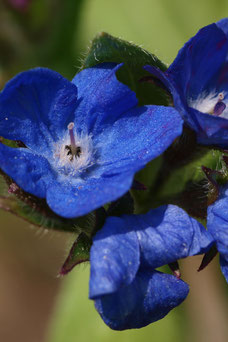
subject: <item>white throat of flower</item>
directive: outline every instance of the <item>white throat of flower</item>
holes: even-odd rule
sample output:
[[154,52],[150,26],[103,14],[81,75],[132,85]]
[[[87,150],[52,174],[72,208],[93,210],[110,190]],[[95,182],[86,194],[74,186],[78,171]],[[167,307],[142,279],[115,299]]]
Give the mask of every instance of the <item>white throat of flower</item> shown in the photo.
[[194,100],[190,99],[188,102],[189,107],[196,109],[201,112],[204,113],[222,117],[228,119],[228,103],[226,98],[225,100],[226,94],[225,92],[216,93],[215,91],[210,93],[209,94],[204,92],[198,96],[198,98]]
[[82,134],[78,135],[74,127],[74,123],[72,121],[68,126],[68,130],[63,138],[54,145],[54,159],[55,167],[62,170],[62,172],[66,175],[72,176],[76,176],[89,167],[94,164],[93,157],[94,153],[92,143],[92,139],[91,135],[86,134]]

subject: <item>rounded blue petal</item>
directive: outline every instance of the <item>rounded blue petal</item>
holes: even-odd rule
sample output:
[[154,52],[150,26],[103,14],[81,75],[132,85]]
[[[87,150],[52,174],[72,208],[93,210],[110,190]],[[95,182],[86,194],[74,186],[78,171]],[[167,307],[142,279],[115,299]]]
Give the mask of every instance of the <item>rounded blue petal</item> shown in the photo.
[[3,90],[0,94],[0,135],[7,139],[16,140],[20,140],[28,147],[37,152],[44,153],[50,148],[50,145],[53,140],[57,140],[59,135],[66,129],[68,123],[74,118],[74,114],[77,102],[77,87],[56,72],[43,68],[38,68],[25,72],[21,73],[8,82]]
[[183,121],[178,113],[174,108],[159,106],[145,106],[132,109],[127,112],[112,124],[107,126],[101,133],[94,137],[94,141],[98,147],[99,155],[99,159],[104,173],[114,173],[122,169],[122,171],[133,170],[139,170],[148,162],[160,155],[169,147],[176,137],[180,136],[182,132]]
[[123,64],[108,63],[104,63],[82,71],[76,75],[72,81],[78,88],[78,93],[79,103],[75,118],[75,123],[78,128],[83,131],[91,132],[95,135],[99,132],[103,130],[104,126],[111,125],[122,115],[131,108],[133,108],[137,105],[138,101],[134,92],[130,90],[127,86],[118,81],[116,77],[116,72]]
[[131,283],[134,279],[138,270],[140,262],[140,256],[138,239],[135,231],[126,226],[124,221],[117,217],[109,217],[104,226],[95,236],[93,240],[93,243],[90,254],[91,271],[90,278],[90,286],[89,295],[92,300],[100,296],[112,293]]
[[211,247],[213,240],[211,236],[201,224],[196,220],[190,217],[185,211],[178,207],[173,205],[169,205],[167,206],[162,206],[156,209],[150,211],[144,215],[138,215],[136,220],[135,227],[140,245],[142,261],[153,268],[159,267],[185,257],[205,253]]
[[51,184],[54,178],[54,175],[48,162],[47,159],[42,156],[35,154],[28,149],[24,148],[11,148],[0,143],[0,164],[2,171],[12,178],[24,191],[31,193],[36,196],[41,198],[45,198],[46,194],[47,187]]
[[189,292],[189,288],[187,284],[171,275],[145,269],[140,269],[134,281],[130,284],[120,289],[116,292],[108,295],[102,296],[95,300],[95,306],[105,323],[111,328],[115,330],[123,330],[143,327],[164,317],[174,308],[180,304],[185,299]]
[[217,242],[222,243],[228,246],[228,209],[227,211],[228,203],[228,190],[226,190],[220,199],[219,199],[214,203],[210,206],[208,207],[207,222],[208,231],[212,234],[214,238]]
[[187,109],[191,115],[191,117],[196,119],[194,120],[198,122],[199,128],[197,132],[197,139],[200,144],[205,145],[215,145],[219,146],[223,148],[227,148],[228,146],[228,121],[226,118],[214,116],[209,114],[199,112],[198,110],[191,108]]
[[106,203],[115,200],[120,197],[125,193],[126,193],[131,186],[133,179],[133,173],[125,173],[108,176],[92,177],[84,181],[73,181],[70,183],[51,183],[47,191],[46,200],[51,209],[57,214],[66,218],[71,218],[84,215],[100,207]]
[[193,98],[197,97],[204,90],[205,86],[208,82],[221,67],[226,59],[228,48],[228,41],[223,31],[218,28],[216,24],[212,24],[203,28],[192,38],[187,42],[179,52],[176,58],[167,70],[166,75],[176,81],[175,82],[182,91],[184,96]]
[[227,211],[228,203],[228,190],[226,189],[220,199],[215,202],[215,203],[208,207],[207,224],[208,230],[213,237],[216,244],[217,248],[220,253],[221,257],[221,264],[222,270],[227,281],[228,281],[228,243],[228,209]]
[[175,107],[178,111],[181,116],[188,125],[196,131],[200,131],[201,129],[199,124],[197,120],[194,115],[189,115],[189,111],[190,109],[187,104],[187,102],[182,89],[178,84],[176,84],[174,80],[166,75],[166,73],[155,67],[153,66],[147,65],[143,68],[153,75],[159,79],[166,87],[170,92],[172,94]]
[[[192,218],[182,209],[173,205],[169,205],[150,210],[148,213],[139,215],[125,215],[118,219],[119,225],[125,227],[125,230],[131,230],[136,232],[138,240],[140,246],[141,264],[148,265],[153,268],[157,268],[185,257],[204,253],[209,250],[214,240],[209,232],[196,220]],[[109,226],[110,235],[112,235],[113,227],[111,219],[106,222],[106,226]]]

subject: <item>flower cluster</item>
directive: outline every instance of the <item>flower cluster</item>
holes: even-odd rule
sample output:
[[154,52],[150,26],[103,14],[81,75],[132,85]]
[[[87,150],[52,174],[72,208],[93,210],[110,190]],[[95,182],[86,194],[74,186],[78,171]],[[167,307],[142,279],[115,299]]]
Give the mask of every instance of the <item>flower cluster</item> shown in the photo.
[[[212,146],[227,149],[228,145],[228,17],[216,23],[212,24],[201,29],[194,37],[189,40],[179,52],[176,58],[165,73],[153,67],[145,65],[145,69],[160,79],[172,94],[175,108],[179,111],[187,125],[196,132],[197,138],[199,144]],[[226,185],[219,188],[219,196],[216,202],[208,207],[207,226],[208,230],[211,234],[221,255],[220,257],[221,269],[228,282],[228,213],[227,209],[228,199],[228,189]]]
[[[116,73],[124,65],[113,63],[104,63],[82,70],[70,82],[56,72],[43,68],[34,69],[20,74],[8,82],[0,94],[0,171],[21,190],[46,205],[56,216],[67,220],[86,215],[104,206],[104,223],[87,236],[92,242],[90,253],[91,271],[89,297],[94,300],[97,310],[107,325],[116,330],[142,327],[163,317],[186,298],[189,290],[188,285],[181,279],[177,264],[179,259],[199,254],[209,253],[214,244],[221,255],[221,268],[228,282],[228,186],[219,187],[216,183],[216,197],[208,208],[207,229],[167,197],[165,203],[152,204],[150,209],[146,214],[124,213],[123,209],[120,215],[109,215],[113,202],[118,204],[126,193],[136,186],[135,174],[177,142],[183,131],[183,125],[195,133],[198,146],[212,146],[220,150],[228,148],[228,18],[202,29],[184,45],[169,68],[165,72],[149,64],[143,67],[172,95],[174,106],[149,105],[139,106],[136,94],[117,79]],[[164,265],[170,265],[173,275],[156,270]],[[7,140],[15,142],[14,146],[7,144]]]

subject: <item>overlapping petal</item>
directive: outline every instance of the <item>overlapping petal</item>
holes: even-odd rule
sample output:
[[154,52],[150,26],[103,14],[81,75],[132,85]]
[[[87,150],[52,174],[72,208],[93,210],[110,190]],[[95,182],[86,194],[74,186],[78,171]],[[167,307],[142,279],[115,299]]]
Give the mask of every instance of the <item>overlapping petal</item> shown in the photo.
[[149,211],[147,214],[138,216],[134,226],[137,230],[137,234],[144,263],[154,268],[167,264],[186,257],[204,253],[211,247],[213,240],[211,236],[201,224],[196,220],[190,217],[185,211],[178,207],[173,205],[169,205],[167,206],[162,206],[156,209]]
[[214,145],[219,146],[223,148],[227,148],[228,146],[228,121],[226,118],[214,116],[209,114],[199,112],[198,110],[192,108],[188,108],[188,112],[191,114],[191,118],[194,118],[195,122],[197,122],[200,128],[200,129],[197,130],[197,134],[198,142],[203,145]]
[[[94,238],[94,244],[91,250],[91,270],[98,268],[102,259],[103,269],[108,269],[108,266],[103,266],[107,262],[116,264],[116,256],[118,259],[118,253],[116,240],[120,230],[123,237],[134,233],[134,249],[136,241],[140,252],[141,260],[141,264],[147,267],[156,268],[186,257],[206,252],[211,246],[213,242],[213,238],[199,222],[189,216],[185,211],[178,207],[173,205],[170,205],[151,210],[146,214],[138,215],[125,215],[121,217],[109,217],[105,223],[102,229]],[[107,260],[105,256],[107,252],[105,248],[100,247],[105,246],[107,237],[109,242],[109,257]],[[127,262],[133,263],[132,255],[129,256],[126,249],[125,257]],[[93,274],[92,272],[90,285],[94,287],[93,282]],[[123,278],[121,283],[125,284],[125,279]],[[107,271],[107,277],[111,277]],[[117,282],[114,277],[113,282]]]
[[118,119],[111,125],[107,125],[105,130],[96,136],[94,136],[94,141],[99,153],[98,164],[100,160],[105,173],[114,173],[120,170],[124,171],[131,170],[139,170],[148,162],[163,153],[182,132],[183,121],[178,113],[174,108],[159,106],[146,106],[131,109]]
[[0,144],[0,164],[2,171],[8,175],[25,191],[31,193],[36,196],[42,198],[46,197],[46,191],[48,186],[52,183],[55,178],[55,176],[46,158],[40,155],[35,154],[28,149],[24,148],[13,148]]
[[187,297],[189,289],[188,285],[181,280],[176,279],[174,276],[146,269],[143,269],[138,272],[133,282],[127,286],[112,294],[107,295],[95,300],[95,306],[105,323],[113,329],[118,330],[137,328],[143,327],[164,317],[172,309],[177,306]]
[[131,186],[133,179],[133,173],[127,173],[125,172],[114,175],[105,177],[90,177],[85,180],[72,180],[72,182],[62,183],[57,182],[51,183],[47,190],[46,198],[47,202],[51,209],[59,215],[67,218],[71,218],[84,215],[100,207],[106,203],[115,200],[128,191]]
[[128,87],[117,80],[116,75],[117,70],[123,65],[121,64],[117,65],[116,63],[105,63],[82,71],[76,75],[72,81],[78,88],[78,94],[79,102],[75,119],[75,123],[78,128],[83,131],[92,132],[94,136],[103,130],[106,125],[112,125],[122,114],[135,107],[138,102],[135,93],[128,88]]
[[136,232],[126,225],[124,221],[117,217],[108,218],[106,225],[96,235],[93,241],[93,245],[91,249],[90,257],[91,261],[90,292],[89,296],[92,300],[102,295],[109,294],[115,292],[124,286],[129,285],[134,280],[140,264],[140,251]]
[[172,276],[156,272],[154,269],[188,256],[206,252],[212,245],[213,239],[206,229],[177,206],[170,205],[160,207],[142,215],[124,215],[120,217],[109,217],[100,231],[95,235],[90,256],[91,269],[90,284],[90,298],[95,300],[95,306],[103,319],[111,328],[119,330],[142,327],[163,317],[173,308],[181,303],[188,294],[188,285]]
[[171,64],[166,73],[168,77],[172,78],[186,97],[190,96],[194,99],[204,90],[205,86],[208,82],[220,69],[226,59],[228,48],[228,41],[223,31],[218,28],[216,24],[212,24],[203,28],[192,38],[187,42],[179,52],[173,63]]
[[179,88],[177,84],[175,84],[174,80],[171,78],[164,72],[153,66],[147,65],[143,68],[161,81],[169,91],[172,95],[174,103],[175,108],[176,108],[181,116],[187,124],[195,130],[197,131],[201,131],[201,128],[195,116],[196,115],[189,115],[189,108],[187,104],[186,98],[183,95],[181,87]]
[[220,199],[218,199],[215,203],[208,207],[207,224],[208,230],[213,237],[216,244],[217,248],[220,253],[221,257],[221,267],[225,277],[228,283],[228,209],[227,211],[228,203],[228,190],[226,189]]
[[57,140],[60,134],[66,129],[67,125],[73,119],[77,103],[77,87],[56,72],[43,68],[38,68],[25,72],[21,73],[7,83],[4,89],[0,94],[0,136],[13,140],[21,140],[24,144],[37,152],[45,153],[53,140]]

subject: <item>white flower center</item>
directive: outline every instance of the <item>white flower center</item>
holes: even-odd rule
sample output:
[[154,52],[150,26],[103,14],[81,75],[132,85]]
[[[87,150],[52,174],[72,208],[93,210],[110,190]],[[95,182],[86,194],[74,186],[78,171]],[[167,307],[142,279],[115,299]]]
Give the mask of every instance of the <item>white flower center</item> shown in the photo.
[[203,93],[199,95],[197,99],[190,99],[188,102],[189,107],[196,109],[201,112],[203,113],[210,114],[217,116],[223,117],[227,119],[228,119],[228,103],[226,98],[225,100],[226,94],[225,92],[220,92],[219,94],[214,91],[214,92],[209,93],[203,92]]
[[92,143],[92,136],[87,134],[80,134],[79,136],[74,128],[74,124],[70,123],[68,126],[68,131],[63,138],[54,145],[54,161],[55,167],[59,169],[63,174],[71,176],[79,176],[81,172],[85,171],[86,169],[94,164],[93,155],[94,157],[94,151]]

